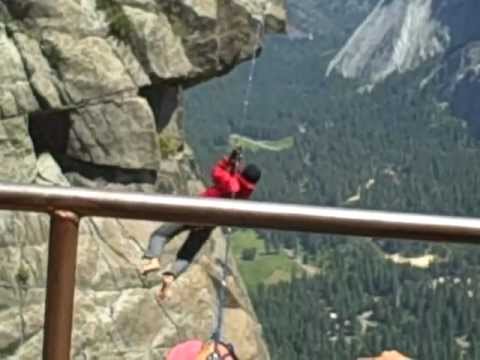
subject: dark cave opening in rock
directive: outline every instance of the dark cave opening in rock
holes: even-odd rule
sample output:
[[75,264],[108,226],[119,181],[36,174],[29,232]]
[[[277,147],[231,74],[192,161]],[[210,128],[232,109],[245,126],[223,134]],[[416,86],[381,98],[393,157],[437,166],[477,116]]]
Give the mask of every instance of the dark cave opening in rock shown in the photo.
[[160,132],[169,124],[173,115],[180,105],[180,91],[178,86],[170,85],[157,84],[143,87],[139,91],[139,95],[147,100],[154,114],[157,131]]
[[67,150],[69,131],[70,133],[71,124],[70,113],[67,111],[42,111],[30,114],[28,126],[36,154],[38,155],[44,152],[50,152],[53,156],[60,155],[65,155]]
[[[114,183],[126,185],[133,184],[155,184],[157,180],[157,174],[155,170],[145,169],[127,169],[108,165],[92,163],[76,159],[67,154],[69,134],[71,127],[70,111],[43,111],[30,114],[29,119],[29,131],[37,156],[43,153],[47,152],[51,154],[62,170],[63,174],[77,174],[84,178],[102,183]],[[72,185],[85,185],[84,183],[75,181]],[[79,179],[75,176],[68,178]]]

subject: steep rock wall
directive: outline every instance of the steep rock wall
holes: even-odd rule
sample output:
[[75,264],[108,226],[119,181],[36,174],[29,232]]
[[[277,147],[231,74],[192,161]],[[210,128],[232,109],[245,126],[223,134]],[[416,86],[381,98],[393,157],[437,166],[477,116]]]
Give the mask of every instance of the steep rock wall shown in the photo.
[[480,2],[473,0],[382,0],[352,35],[345,45],[330,63],[327,75],[335,71],[348,78],[358,78],[366,84],[376,84],[395,72],[404,73],[432,60],[432,74],[420,85],[424,85],[434,79],[438,86],[440,96],[450,102],[452,109],[457,116],[469,121],[476,133],[480,134],[478,99],[478,68],[480,61],[478,54],[480,38],[480,23],[478,19],[480,12]]
[[451,52],[480,37],[480,27],[477,20],[480,9],[480,4],[474,0],[457,0],[453,1],[439,0],[415,0],[399,1],[381,0],[375,8],[354,33],[330,64],[328,72],[337,71],[346,77],[360,78],[365,81],[374,82],[383,80],[387,76],[396,71],[403,72],[413,69],[428,59]]
[[[0,0],[0,158],[0,181],[30,184],[73,186],[188,194],[196,194],[202,186],[197,179],[194,160],[183,135],[182,92],[184,88],[225,73],[251,56],[258,22],[264,22],[267,31],[284,31],[285,12],[281,1],[257,0]],[[79,244],[73,342],[73,359],[161,359],[169,347],[189,337],[208,337],[214,323],[219,271],[218,259],[224,251],[225,241],[218,230],[192,268],[175,284],[175,296],[159,308],[152,297],[159,283],[159,275],[139,276],[137,268],[150,233],[158,224],[111,219],[84,219],[81,224]],[[2,358],[21,359],[38,359],[41,355],[49,221],[47,216],[27,213],[2,212],[0,216],[0,319],[0,353]],[[233,274],[229,284],[226,337],[237,344],[242,359],[269,359],[268,352],[261,336],[261,330],[235,265],[231,261]],[[163,262],[167,264],[179,246],[180,239],[168,246]]]

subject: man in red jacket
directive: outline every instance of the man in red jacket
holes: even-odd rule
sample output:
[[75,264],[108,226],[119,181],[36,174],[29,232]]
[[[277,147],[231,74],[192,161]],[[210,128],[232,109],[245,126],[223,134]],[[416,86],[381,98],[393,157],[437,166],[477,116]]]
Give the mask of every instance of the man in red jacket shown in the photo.
[[[143,274],[160,269],[160,265],[159,258],[165,245],[174,237],[184,231],[190,231],[188,238],[178,252],[176,260],[171,269],[173,270],[163,273],[162,286],[157,296],[157,300],[161,300],[170,295],[168,289],[175,279],[185,271],[208,239],[214,227],[205,226],[201,227],[174,223],[169,223],[163,225],[154,231],[150,239],[148,248],[143,257],[149,260],[142,268],[141,273]],[[260,180],[261,172],[259,168],[254,164],[250,164],[239,170],[240,154],[240,149],[235,149],[229,156],[222,159],[213,167],[211,174],[213,185],[209,187],[200,195],[204,197],[244,199],[248,199],[255,189],[256,183]]]

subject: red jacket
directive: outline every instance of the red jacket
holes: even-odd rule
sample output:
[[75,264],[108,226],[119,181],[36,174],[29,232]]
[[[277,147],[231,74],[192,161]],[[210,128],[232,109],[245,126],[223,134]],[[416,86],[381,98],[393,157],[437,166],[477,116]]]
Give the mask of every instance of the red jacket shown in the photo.
[[255,185],[244,178],[242,176],[239,172],[232,173],[232,165],[226,157],[217,163],[213,168],[211,174],[213,185],[200,194],[205,197],[226,198],[248,199],[255,189]]

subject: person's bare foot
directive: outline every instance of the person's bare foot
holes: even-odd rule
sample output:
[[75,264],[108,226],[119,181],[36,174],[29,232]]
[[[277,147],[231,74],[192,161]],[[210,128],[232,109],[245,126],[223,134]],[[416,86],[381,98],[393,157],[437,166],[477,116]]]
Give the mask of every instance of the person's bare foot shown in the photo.
[[141,275],[146,275],[151,272],[154,271],[156,271],[160,269],[160,262],[158,258],[151,258],[153,259],[148,259],[142,266],[140,270]]
[[157,290],[155,297],[155,298],[158,304],[159,303],[171,297],[172,293],[171,289],[170,288],[171,284],[174,282],[175,278],[173,274],[167,273],[162,276],[162,283],[161,287]]

